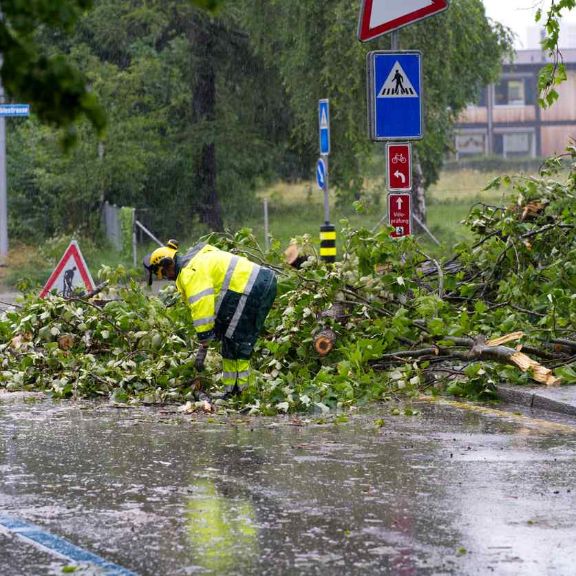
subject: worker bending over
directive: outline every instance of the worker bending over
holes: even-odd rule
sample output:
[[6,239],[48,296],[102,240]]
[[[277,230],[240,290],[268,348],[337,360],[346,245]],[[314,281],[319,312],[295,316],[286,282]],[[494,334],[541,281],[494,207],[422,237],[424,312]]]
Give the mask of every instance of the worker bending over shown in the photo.
[[223,362],[222,380],[227,388],[227,395],[237,395],[249,381],[250,369],[250,356],[276,296],[276,277],[272,270],[254,263],[243,257],[224,251],[205,243],[198,244],[184,254],[178,254],[178,243],[171,239],[167,245],[155,250],[144,258],[143,264],[149,274],[149,286],[154,276],[175,281],[177,288],[190,309],[192,319],[200,344],[195,361],[197,371],[203,369],[209,343],[215,338],[220,339]]

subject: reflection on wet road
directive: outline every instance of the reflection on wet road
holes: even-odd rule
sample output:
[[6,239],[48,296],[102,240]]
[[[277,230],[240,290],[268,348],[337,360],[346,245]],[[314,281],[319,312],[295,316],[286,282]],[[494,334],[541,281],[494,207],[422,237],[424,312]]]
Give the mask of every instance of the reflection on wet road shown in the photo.
[[[470,574],[529,575],[565,575],[573,573],[572,549],[576,516],[576,427],[542,430],[533,421],[458,410],[448,406],[422,405],[418,417],[389,416],[384,412],[320,423],[311,420],[190,417],[159,409],[120,409],[88,404],[36,402],[0,395],[0,514],[35,526],[111,563],[141,575],[236,574],[317,574],[466,575]],[[80,574],[109,574],[102,565],[71,561],[30,545],[6,529],[0,528],[0,575],[61,574],[63,566],[78,565]]]

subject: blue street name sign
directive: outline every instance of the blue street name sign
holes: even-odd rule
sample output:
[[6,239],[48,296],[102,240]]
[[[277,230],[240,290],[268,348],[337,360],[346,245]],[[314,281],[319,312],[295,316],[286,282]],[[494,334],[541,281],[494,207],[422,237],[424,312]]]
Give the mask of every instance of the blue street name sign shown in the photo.
[[421,53],[414,51],[373,51],[368,54],[368,89],[370,138],[374,141],[401,140],[416,140],[423,138],[423,104],[421,60]]
[[330,118],[329,99],[323,99],[319,101],[318,113],[319,111],[319,126],[320,148],[320,155],[330,155]]
[[26,104],[0,104],[0,117],[25,117],[29,116],[30,112],[30,105]]
[[320,190],[325,190],[326,186],[326,165],[324,159],[320,158],[317,163],[316,172],[316,178],[317,184]]

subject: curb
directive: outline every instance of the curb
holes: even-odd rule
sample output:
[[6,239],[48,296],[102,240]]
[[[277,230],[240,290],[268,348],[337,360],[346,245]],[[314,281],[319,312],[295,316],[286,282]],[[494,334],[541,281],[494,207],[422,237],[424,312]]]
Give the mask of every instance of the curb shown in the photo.
[[523,390],[503,385],[497,387],[497,394],[499,399],[510,403],[525,406],[536,409],[539,409],[571,416],[576,416],[576,406],[568,403],[544,397],[536,393],[532,390]]

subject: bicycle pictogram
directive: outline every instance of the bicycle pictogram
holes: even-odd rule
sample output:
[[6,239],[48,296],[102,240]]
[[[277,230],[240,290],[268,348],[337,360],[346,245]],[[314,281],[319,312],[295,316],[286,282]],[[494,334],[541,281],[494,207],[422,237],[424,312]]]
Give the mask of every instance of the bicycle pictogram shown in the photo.
[[397,153],[392,157],[391,162],[396,165],[399,161],[401,164],[406,164],[407,160],[406,156],[405,156],[401,153]]

